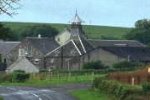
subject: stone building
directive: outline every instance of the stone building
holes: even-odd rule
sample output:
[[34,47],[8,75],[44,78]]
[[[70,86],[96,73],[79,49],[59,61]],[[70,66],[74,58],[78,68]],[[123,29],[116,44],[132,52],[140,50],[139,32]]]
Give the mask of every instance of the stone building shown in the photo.
[[9,53],[11,51],[16,47],[18,46],[20,42],[18,41],[6,41],[0,40],[0,49],[1,59],[4,61],[6,57]]
[[[82,26],[82,22],[83,22],[77,13],[76,13],[72,22],[70,26],[65,29],[54,38],[41,37],[40,35],[37,37],[28,37],[23,40],[23,41],[7,54],[6,58],[7,60],[7,64],[10,66],[14,63],[19,63],[20,55],[24,55],[26,59],[23,60],[26,61],[30,61],[33,65],[37,67],[38,71],[42,69],[48,69],[46,70],[56,69],[73,70],[77,70],[82,69],[82,65],[88,62],[100,60],[104,64],[110,66],[115,63],[126,60],[137,61],[148,63],[150,62],[150,49],[145,45],[137,41],[133,40],[103,40],[87,39],[83,30]],[[30,72],[30,68],[26,67],[27,68],[26,72]],[[18,53],[21,52],[20,49],[23,49],[23,53]],[[10,67],[8,68],[10,70],[14,67]]]
[[[81,25],[82,21],[79,17],[77,13],[70,27],[66,29],[61,33],[57,35],[55,39],[61,46],[51,52],[48,53],[45,57],[46,61],[46,65],[47,67],[51,66],[51,67],[55,68],[59,66],[59,68],[62,68],[76,70],[82,69],[82,65],[88,62],[100,60],[103,63],[108,66],[112,66],[115,63],[126,60],[132,60],[137,61],[150,62],[150,59],[149,48],[145,47],[147,46],[135,40],[101,40],[91,39],[87,39]],[[145,56],[140,56],[143,55]]]
[[7,62],[8,66],[9,66],[19,59],[19,57],[23,54],[19,53],[22,52],[19,50],[23,49],[23,52],[21,53],[25,53],[22,55],[25,55],[26,58],[35,65],[39,67],[41,68],[39,69],[44,69],[44,58],[45,54],[49,53],[48,52],[53,50],[59,46],[57,42],[53,39],[55,38],[50,38],[42,37],[38,36],[40,37],[29,37],[25,38],[22,42],[21,40],[21,43],[8,53],[6,59],[7,57]]
[[17,45],[19,45],[20,42],[16,41],[6,41],[0,40],[0,71],[4,71],[6,69],[7,65],[7,58],[6,60],[8,53],[9,55],[9,52],[13,50]]

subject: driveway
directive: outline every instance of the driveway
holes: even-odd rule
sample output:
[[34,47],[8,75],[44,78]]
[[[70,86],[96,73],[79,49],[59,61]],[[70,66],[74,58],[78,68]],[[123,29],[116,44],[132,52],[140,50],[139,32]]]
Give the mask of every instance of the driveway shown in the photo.
[[0,86],[0,96],[4,97],[4,100],[75,100],[71,95],[70,97],[69,92],[75,90],[80,89],[84,89],[90,87],[90,85],[86,84],[70,84],[66,85],[56,86],[52,86],[45,88],[38,88],[28,87],[10,86],[8,87]]

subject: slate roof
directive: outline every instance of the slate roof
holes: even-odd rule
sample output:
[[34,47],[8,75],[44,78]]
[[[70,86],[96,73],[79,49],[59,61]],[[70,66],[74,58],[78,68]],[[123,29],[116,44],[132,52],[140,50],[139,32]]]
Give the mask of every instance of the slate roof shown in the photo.
[[18,45],[19,45],[20,42],[18,41],[0,41],[0,55],[1,53],[4,57],[6,55],[13,49]]
[[91,44],[91,46],[92,44],[94,48],[103,47],[145,47],[147,46],[135,40],[102,40],[88,39],[88,40]]
[[[81,52],[83,54],[87,53],[92,50],[93,50],[93,47],[85,38],[81,37],[75,40],[74,41],[77,46]],[[85,52],[84,50],[85,48]]]
[[29,61],[27,58],[23,57],[23,58],[18,59],[11,65],[6,69],[7,70],[5,71],[9,73],[14,71],[15,70],[22,70],[26,72],[27,73],[35,73],[39,72],[39,68]]
[[128,56],[131,60],[140,61],[150,61],[150,48],[146,47],[103,47],[102,49],[110,52],[120,57],[124,58],[128,58]]
[[53,39],[55,38],[40,37],[42,38],[34,37],[28,37],[26,38],[28,42],[29,41],[33,46],[39,50],[44,54],[45,54],[53,50],[59,46],[59,44]]
[[71,40],[69,41],[65,44],[61,46],[58,47],[52,51],[46,54],[46,57],[55,57],[53,58],[58,57],[62,57],[60,56],[69,57],[80,56],[81,51],[80,51],[78,47],[76,48],[74,44],[74,42],[75,41]]

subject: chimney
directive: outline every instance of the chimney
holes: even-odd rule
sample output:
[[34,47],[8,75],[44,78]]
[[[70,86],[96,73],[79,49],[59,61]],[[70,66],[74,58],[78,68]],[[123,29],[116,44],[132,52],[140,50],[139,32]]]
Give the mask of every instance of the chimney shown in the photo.
[[40,39],[41,38],[41,34],[38,34],[38,38]]

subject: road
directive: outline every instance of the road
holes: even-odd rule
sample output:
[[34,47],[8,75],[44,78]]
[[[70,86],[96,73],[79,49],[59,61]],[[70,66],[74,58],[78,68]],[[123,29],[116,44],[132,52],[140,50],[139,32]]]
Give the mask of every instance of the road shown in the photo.
[[4,97],[4,100],[74,100],[73,98],[65,94],[53,91],[54,90],[46,89],[40,89],[28,87],[6,87],[0,86],[0,96]]
[[15,86],[7,86],[9,87],[4,86],[0,86],[0,96],[4,97],[4,100],[75,100],[69,93],[72,91],[80,89],[86,89],[91,87],[91,84],[84,84],[78,83],[80,84],[71,84],[55,86],[51,86],[44,88],[35,88],[31,87]]

